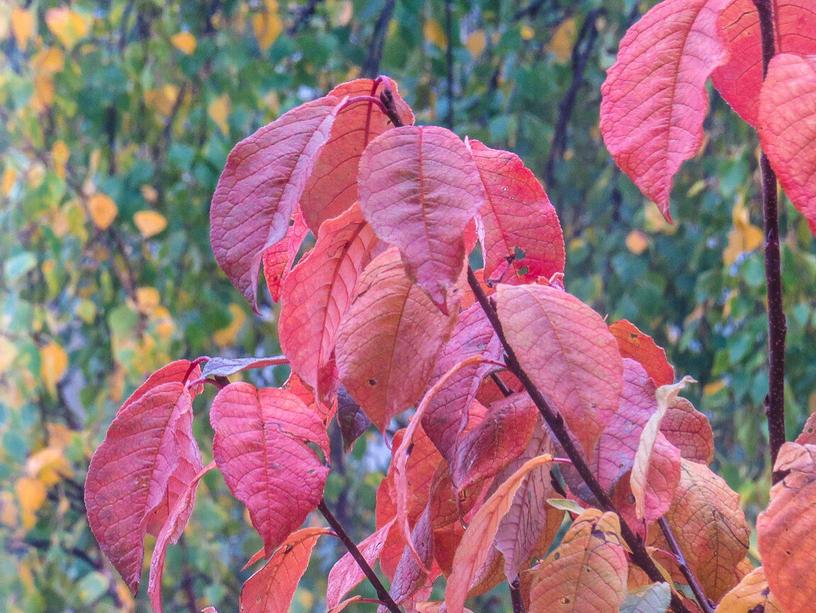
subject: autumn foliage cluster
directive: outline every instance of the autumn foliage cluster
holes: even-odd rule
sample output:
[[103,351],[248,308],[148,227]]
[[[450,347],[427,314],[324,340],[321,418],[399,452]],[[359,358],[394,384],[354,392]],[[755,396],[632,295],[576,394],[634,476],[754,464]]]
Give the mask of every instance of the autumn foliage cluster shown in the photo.
[[[349,594],[377,564],[391,586],[373,603],[390,610],[463,612],[467,599],[507,581],[516,611],[691,611],[806,610],[816,594],[813,572],[816,439],[810,430],[781,448],[775,469],[784,476],[757,522],[760,568],[748,556],[751,531],[734,491],[708,467],[714,456],[713,432],[706,417],[679,394],[690,380],[676,374],[662,349],[628,320],[611,322],[569,293],[561,223],[541,184],[517,156],[435,126],[419,126],[391,78],[344,82],[322,97],[294,108],[236,145],[229,156],[211,204],[211,242],[215,258],[237,290],[255,307],[261,270],[272,298],[280,302],[279,335],[284,357],[178,360],[155,372],[121,407],[90,465],[85,490],[89,522],[100,546],[134,592],[140,584],[146,534],[156,535],[147,589],[158,612],[165,552],[182,534],[195,502],[196,485],[208,470],[219,469],[233,495],[244,504],[265,546],[247,564],[260,564],[241,592],[241,611],[286,611],[319,537],[342,534],[322,499],[331,457],[326,427],[337,419],[347,445],[371,425],[386,436],[392,452],[390,467],[376,494],[376,531],[336,562],[328,578],[327,607],[335,612],[362,599]],[[759,16],[752,0],[663,0],[630,29],[603,87],[600,130],[615,161],[668,218],[672,175],[702,146],[708,77],[739,114],[754,127],[787,195],[812,224],[816,221],[816,123],[816,35],[816,16],[803,0],[777,0],[773,10],[779,53],[771,62],[764,80]],[[204,466],[192,429],[192,402],[208,383],[219,389],[209,409],[213,463]],[[261,388],[228,378],[244,369],[286,363],[293,373],[282,388]],[[332,527],[301,526],[318,509]],[[390,432],[394,418],[411,408],[406,427]]]

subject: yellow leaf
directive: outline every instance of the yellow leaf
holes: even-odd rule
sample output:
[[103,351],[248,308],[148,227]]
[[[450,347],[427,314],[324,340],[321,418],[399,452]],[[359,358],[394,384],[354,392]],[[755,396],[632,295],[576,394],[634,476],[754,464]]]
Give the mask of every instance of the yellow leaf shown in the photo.
[[17,524],[17,511],[14,496],[10,491],[2,491],[0,494],[0,524],[4,525],[9,528],[14,528]]
[[54,8],[47,10],[45,19],[49,29],[66,48],[71,49],[77,42],[89,33],[92,21],[91,18],[74,11],[67,7]]
[[90,199],[88,205],[92,221],[99,229],[104,230],[110,226],[118,214],[118,208],[116,204],[110,197],[100,192],[93,195]]
[[703,394],[708,397],[717,393],[725,388],[727,384],[724,379],[719,379],[719,380],[711,382],[707,384],[703,387]]
[[190,55],[195,51],[197,43],[195,36],[187,31],[174,34],[171,38],[171,44],[186,55]]
[[38,480],[30,477],[21,477],[16,483],[15,488],[21,509],[22,521],[23,527],[27,530],[32,529],[36,522],[36,513],[42,506],[46,499],[47,493],[45,485]]
[[484,50],[486,46],[486,36],[484,30],[480,29],[471,33],[467,39],[465,45],[474,58],[478,57]]
[[62,71],[64,67],[64,54],[58,47],[45,47],[39,51],[32,57],[31,64],[32,69],[38,74],[52,75]]
[[562,22],[556,29],[548,46],[549,51],[555,56],[558,61],[565,62],[571,57],[572,49],[577,32],[576,19],[573,17]]
[[524,24],[521,28],[520,33],[523,40],[527,41],[532,39],[535,35],[535,31],[529,24]]
[[34,33],[35,23],[35,16],[32,10],[27,10],[20,7],[14,7],[11,13],[11,26],[17,46],[24,50],[27,46],[28,42],[32,37]]
[[152,204],[156,202],[158,198],[158,191],[152,186],[144,184],[139,188],[143,197],[147,202]]
[[14,344],[4,336],[0,336],[0,374],[8,371],[18,354],[18,350]]
[[134,222],[142,235],[146,239],[150,238],[162,232],[167,227],[167,220],[161,213],[151,210],[142,210],[134,213]]
[[625,243],[630,252],[636,255],[639,255],[647,249],[650,243],[649,238],[645,233],[639,230],[633,230],[626,236]]
[[59,177],[65,179],[65,167],[70,156],[70,152],[66,144],[61,140],[57,140],[52,147],[51,152],[52,159],[54,163],[56,172]]
[[38,479],[47,487],[51,486],[57,483],[64,477],[71,477],[73,473],[69,463],[65,456],[62,448],[58,446],[49,446],[35,453],[29,457],[26,463],[26,469],[27,473],[30,477]]
[[153,287],[138,287],[136,291],[137,307],[139,311],[146,314],[151,312],[159,306],[160,302],[160,296],[158,290]]
[[277,39],[283,30],[283,22],[278,12],[278,6],[276,0],[265,0],[263,10],[252,15],[253,30],[259,46],[262,51],[266,51]]
[[728,245],[723,252],[723,260],[726,265],[731,265],[744,253],[750,252],[762,245],[764,240],[764,235],[761,229],[750,222],[749,213],[747,209],[741,201],[738,201],[732,210],[732,221],[733,225],[729,235],[729,240]]
[[230,345],[234,342],[246,319],[245,311],[237,304],[233,303],[228,305],[228,309],[232,317],[230,324],[226,327],[215,332],[212,338],[216,344],[223,347],[224,346]]
[[40,349],[40,375],[50,393],[56,397],[56,385],[63,378],[68,366],[68,358],[67,354],[61,345],[55,341],[53,341]]
[[144,99],[147,106],[162,116],[167,117],[170,115],[176,103],[179,93],[179,88],[172,84],[166,84],[158,88],[148,90],[144,92]]
[[229,131],[229,126],[227,120],[230,110],[230,101],[227,94],[223,94],[213,100],[208,107],[208,114],[213,121],[219,128],[224,135],[227,135]]
[[447,43],[447,37],[440,23],[431,19],[425,21],[423,28],[423,33],[425,40],[440,48],[445,48]]
[[45,74],[37,74],[34,78],[34,95],[32,99],[32,106],[35,111],[39,113],[50,107],[54,100],[55,92],[52,76]]
[[17,174],[16,170],[10,166],[6,166],[3,172],[2,179],[0,182],[0,190],[5,197],[9,196],[14,186]]

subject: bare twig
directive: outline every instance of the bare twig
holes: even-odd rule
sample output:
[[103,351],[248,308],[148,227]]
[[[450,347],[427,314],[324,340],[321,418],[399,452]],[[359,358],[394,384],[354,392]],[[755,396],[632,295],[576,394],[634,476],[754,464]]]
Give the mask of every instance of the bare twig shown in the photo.
[[385,0],[384,6],[375,24],[374,29],[369,47],[369,53],[362,68],[362,75],[373,78],[379,74],[380,67],[388,25],[391,19],[395,5],[396,0]]
[[597,18],[604,9],[594,9],[587,14],[572,50],[571,63],[572,70],[571,83],[560,102],[558,115],[552,141],[545,166],[544,176],[548,189],[555,183],[554,171],[556,160],[562,156],[566,146],[566,133],[578,93],[584,81],[584,73],[588,60],[592,53],[598,33],[595,23]]
[[[766,155],[763,151],[760,158],[765,245],[764,256],[767,293],[768,343],[769,356],[768,394],[764,403],[768,424],[771,466],[775,465],[779,450],[786,440],[785,429],[784,405],[785,340],[787,329],[783,303],[779,233],[777,178]],[[759,16],[762,43],[763,77],[767,74],[768,65],[775,54],[774,25],[771,0],[754,0]],[[773,473],[771,478],[774,483],[780,480],[780,475]]]
[[401,610],[363,556],[352,539],[348,535],[343,527],[330,510],[323,499],[318,506],[319,510],[365,575],[376,591],[379,599],[387,609],[393,613],[400,613]]
[[[494,330],[504,349],[507,367],[522,384],[539,411],[550,430],[595,498],[600,508],[620,515],[609,497],[592,472],[582,453],[575,445],[560,414],[551,408],[541,393],[522,368],[512,348],[504,335],[498,314],[481,287],[472,269],[468,266],[468,283]],[[631,551],[633,561],[644,570],[652,581],[664,581],[663,576],[651,558],[642,541],[629,527],[625,522],[621,522],[621,535]],[[690,613],[677,595],[673,593],[671,602],[673,610],[677,613]]]
[[674,555],[682,573],[686,579],[696,599],[705,613],[712,613],[713,609],[712,605],[706,596],[696,576],[689,567],[672,531],[665,517],[661,517],[658,521],[662,532],[671,550]]
[[525,609],[520,589],[519,579],[517,577],[509,586],[513,613],[525,613]]

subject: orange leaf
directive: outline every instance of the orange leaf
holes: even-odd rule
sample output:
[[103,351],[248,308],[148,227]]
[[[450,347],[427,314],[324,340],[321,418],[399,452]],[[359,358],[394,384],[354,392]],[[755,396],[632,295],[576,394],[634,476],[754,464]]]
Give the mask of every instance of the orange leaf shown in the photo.
[[558,611],[581,613],[617,612],[626,594],[628,568],[625,550],[620,533],[619,517],[612,513],[603,513],[596,509],[589,509],[577,518],[570,527],[558,548],[532,570],[531,601],[529,613],[547,613]]
[[774,467],[775,471],[789,471],[784,479],[772,487],[770,504],[759,516],[757,522],[758,543],[760,555],[770,588],[784,611],[811,611],[816,598],[816,574],[814,570],[814,553],[816,549],[816,516],[813,511],[816,500],[816,445],[801,445],[794,443],[787,443],[781,448]]
[[652,338],[637,328],[634,324],[624,319],[615,322],[608,327],[615,337],[622,357],[636,360],[644,367],[657,386],[668,385],[674,382],[674,369],[668,361],[665,350],[656,344]]
[[472,581],[486,560],[492,548],[485,545],[493,541],[502,519],[512,505],[515,495],[528,473],[540,466],[552,461],[552,455],[543,454],[528,461],[506,480],[499,487],[476,513],[467,528],[454,557],[453,572],[448,579],[445,597],[448,613],[463,613],[465,600]]
[[766,613],[782,613],[782,609],[776,598],[770,591],[764,569],[760,567],[755,569],[744,577],[739,584],[726,594],[718,604],[715,613],[745,613],[755,611]]

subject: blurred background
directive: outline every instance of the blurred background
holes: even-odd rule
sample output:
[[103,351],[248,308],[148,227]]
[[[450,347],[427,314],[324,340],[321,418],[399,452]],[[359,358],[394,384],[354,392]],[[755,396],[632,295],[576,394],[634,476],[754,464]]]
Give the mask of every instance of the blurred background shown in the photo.
[[[712,419],[718,442],[717,469],[741,495],[751,516],[767,497],[766,430],[762,405],[766,391],[764,289],[755,136],[715,93],[703,155],[684,166],[673,192],[674,225],[669,225],[614,166],[598,136],[599,89],[623,33],[653,2],[582,0],[251,0],[122,0],[62,2],[0,2],[0,514],[0,600],[5,611],[104,611],[146,609],[144,594],[134,599],[101,555],[85,521],[81,487],[91,452],[102,438],[119,404],[150,371],[179,356],[276,354],[276,313],[267,296],[262,318],[256,318],[216,266],[208,244],[208,203],[230,146],[286,110],[350,78],[385,73],[396,80],[421,123],[441,123],[492,146],[515,150],[544,182],[562,220],[568,249],[567,288],[613,320],[627,317],[665,346],[678,372],[698,379],[690,398]],[[205,477],[192,520],[180,544],[170,549],[165,580],[166,609],[192,612],[207,604],[234,611],[244,574],[237,571],[261,543],[218,474]],[[789,323],[786,397],[789,435],[795,435],[814,406],[816,251],[805,221],[787,205],[782,212],[785,305]],[[372,434],[359,440],[350,455],[336,455],[325,497],[357,540],[372,530],[375,489],[382,477],[382,443]],[[293,604],[295,611],[321,610],[327,572],[340,553],[329,539],[321,543]],[[203,454],[209,459],[208,392],[196,407]],[[506,610],[506,587],[482,597],[479,611]],[[259,384],[282,382],[285,370],[249,374]]]

